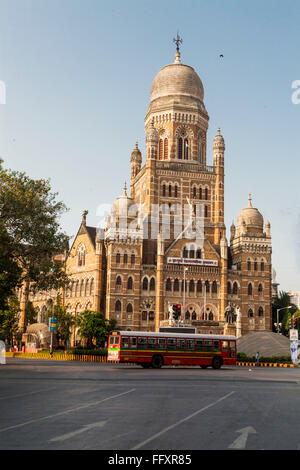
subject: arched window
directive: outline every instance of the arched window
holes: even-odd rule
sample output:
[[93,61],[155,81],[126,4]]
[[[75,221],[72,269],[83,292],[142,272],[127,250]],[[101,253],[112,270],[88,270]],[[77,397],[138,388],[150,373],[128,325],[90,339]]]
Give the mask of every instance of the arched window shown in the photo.
[[205,188],[205,200],[208,200],[208,190],[209,189]]
[[126,308],[126,312],[128,313],[132,313],[133,311],[132,305],[133,304],[129,303]]
[[182,284],[181,289],[183,293],[185,288],[185,293],[187,290],[187,283],[186,279],[184,283],[184,280],[182,280]]
[[262,284],[259,284],[258,289],[258,294],[261,295],[262,295],[263,291],[263,287]]
[[117,276],[116,281],[116,285],[117,287],[121,287],[122,285],[122,280],[120,276]]
[[166,282],[166,291],[170,291],[172,290],[171,287],[172,289],[171,280],[169,277]]
[[89,294],[89,279],[86,280],[85,289],[85,296],[88,296]]
[[127,283],[127,288],[128,290],[132,290],[133,288],[133,281],[132,277],[129,277]]
[[197,283],[197,293],[202,293],[202,284],[201,280],[198,280]]
[[164,184],[162,188],[162,194],[165,198],[166,194],[166,185]]
[[153,276],[150,280],[150,291],[154,291],[155,289],[155,279]]
[[121,312],[121,304],[120,300],[117,300],[115,304],[115,312]]
[[205,287],[206,293],[209,293],[210,291],[210,287],[208,279],[206,282],[205,280]]
[[248,318],[253,318],[254,315],[252,309],[249,309],[248,312]]
[[191,313],[187,312],[185,314],[185,319],[188,320],[190,319],[190,314]]
[[264,312],[262,307],[260,306],[258,310],[258,315],[259,317],[263,317],[264,316]]
[[186,247],[186,245],[183,250],[183,258],[187,258],[188,256],[188,251]]
[[179,292],[179,280],[177,279],[175,279],[174,284],[174,292]]
[[229,281],[227,284],[227,293],[230,294],[231,294],[231,284]]
[[184,139],[184,159],[187,160],[188,160],[189,154],[189,148],[188,139]]
[[195,289],[195,284],[193,280],[190,280],[189,285],[189,291],[190,293],[194,293]]
[[257,261],[255,261],[254,264],[254,270],[257,271]]
[[247,262],[247,268],[249,272],[251,269],[251,262],[249,259]]
[[190,248],[189,257],[192,259],[196,258],[195,257],[195,249],[194,245],[191,245]]
[[116,264],[120,264],[120,253],[117,253],[116,256]]
[[197,318],[196,312],[194,310],[192,313],[192,320],[196,320]]
[[170,184],[168,189],[169,195],[169,197],[172,197],[172,187]]
[[180,138],[178,140],[178,159],[182,159],[183,154],[182,150],[183,144],[183,140],[184,139]]
[[159,160],[162,160],[163,158],[163,141],[161,138],[159,141]]
[[217,282],[215,281],[213,281],[212,286],[212,293],[216,294],[217,292]]
[[144,277],[142,284],[142,289],[144,290],[148,290],[148,278],[146,277]]
[[265,262],[261,261],[261,271],[264,271],[264,263]]
[[135,263],[135,254],[131,254],[131,265],[134,265]]
[[252,296],[253,290],[252,285],[250,282],[248,285],[248,296]]
[[126,265],[128,261],[128,256],[126,252],[124,255],[123,261],[124,259],[124,264]]
[[193,197],[195,200],[196,196],[196,187],[193,187]]
[[197,259],[201,259],[201,250],[199,247],[196,252],[196,257]]
[[168,159],[168,140],[166,137],[164,140],[164,158],[165,160]]
[[200,186],[199,191],[199,199],[202,199],[202,189]]
[[94,279],[92,278],[90,285],[90,295],[93,295],[94,293]]
[[233,287],[233,293],[232,291],[233,295],[237,295],[238,293],[238,286],[237,282],[234,282]]
[[207,217],[208,217],[208,206],[205,206],[204,211],[204,216]]
[[86,252],[85,247],[82,243],[78,248],[77,253],[77,265],[80,266],[84,266],[85,264],[85,256]]
[[209,320],[212,321],[213,321],[214,317],[213,319],[213,314],[211,311],[209,314]]
[[84,296],[84,281],[82,278],[80,285],[80,297]]
[[178,189],[177,185],[175,185],[174,190],[174,197],[177,198],[178,196]]

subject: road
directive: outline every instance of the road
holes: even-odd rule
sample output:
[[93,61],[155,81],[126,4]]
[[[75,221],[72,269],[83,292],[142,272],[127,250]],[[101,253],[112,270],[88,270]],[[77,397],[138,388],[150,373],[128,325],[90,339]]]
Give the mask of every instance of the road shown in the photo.
[[181,368],[143,369],[137,366],[91,363],[82,363],[11,358],[7,360],[7,365],[0,365],[0,449],[87,450],[103,449],[108,450],[236,450],[240,449],[259,450],[300,450],[300,369],[232,367],[224,367],[220,370],[207,369],[203,370],[197,367]]

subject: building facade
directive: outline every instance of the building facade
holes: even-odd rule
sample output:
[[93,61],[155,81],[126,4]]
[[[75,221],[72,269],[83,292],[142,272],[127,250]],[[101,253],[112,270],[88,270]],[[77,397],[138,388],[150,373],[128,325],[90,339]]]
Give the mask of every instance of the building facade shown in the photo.
[[[224,178],[225,142],[219,128],[212,145],[213,157],[212,165],[208,164],[207,134],[209,118],[204,102],[204,90],[201,80],[193,68],[181,62],[180,52],[176,51],[175,62],[162,68],[153,80],[150,96],[150,103],[145,117],[146,153],[144,161],[137,143],[131,155],[130,189],[124,186],[123,194],[114,202],[104,230],[97,230],[87,225],[87,210],[83,215],[81,224],[66,261],[66,270],[70,277],[70,284],[63,294],[68,311],[75,315],[86,308],[103,311],[108,319],[115,318],[119,327],[124,329],[158,331],[159,326],[168,324],[170,306],[180,303],[184,322],[197,328],[198,332],[208,333],[212,332],[223,333],[234,327],[235,317],[229,321],[226,312],[239,308],[242,335],[250,331],[271,330],[272,269],[271,258],[272,251],[270,225],[253,205],[250,194],[247,206],[238,215],[236,225],[232,224],[228,244],[224,219]],[[41,317],[48,294],[37,294],[32,300]]]

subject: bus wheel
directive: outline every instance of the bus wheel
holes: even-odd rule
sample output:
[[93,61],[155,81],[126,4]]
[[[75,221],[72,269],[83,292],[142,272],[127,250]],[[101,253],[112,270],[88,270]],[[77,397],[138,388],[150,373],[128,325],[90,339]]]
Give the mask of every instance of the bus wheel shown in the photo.
[[150,362],[148,363],[141,363],[140,365],[144,368],[150,368],[151,367],[151,363]]
[[215,369],[220,369],[222,365],[222,359],[218,357],[215,357],[212,362],[212,367]]
[[153,356],[151,364],[153,368],[161,368],[162,364],[163,366],[163,361],[161,356],[160,355],[157,355]]
[[201,365],[199,366],[203,369],[205,369],[209,366],[207,365]]

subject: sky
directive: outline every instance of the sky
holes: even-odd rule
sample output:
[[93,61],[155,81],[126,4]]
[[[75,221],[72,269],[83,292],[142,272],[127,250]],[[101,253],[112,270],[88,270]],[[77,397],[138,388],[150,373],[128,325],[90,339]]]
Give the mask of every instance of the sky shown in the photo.
[[0,0],[0,93],[5,85],[5,100],[0,96],[0,155],[5,167],[26,172],[31,178],[49,178],[53,189],[70,210],[61,218],[61,226],[68,235],[75,236],[79,227],[83,210],[88,209],[87,224],[93,226],[99,225],[99,206],[112,203],[122,192],[125,178],[130,185],[130,157],[137,138],[145,161],[145,142],[144,119],[149,103],[151,83],[160,68],[174,61],[175,48],[172,41],[178,30],[183,37],[181,62],[193,66],[203,82],[205,93],[204,102],[210,118],[208,137],[208,165],[212,165],[212,144],[219,125],[225,140],[225,218],[228,238],[231,223],[248,203],[248,193],[252,193],[253,204],[271,224],[273,263],[281,290],[300,291],[300,195],[299,185],[300,163],[300,104],[293,103],[293,81],[300,80],[299,44],[300,2],[269,0],[260,1],[230,0],[120,0],[107,2],[102,0]]

